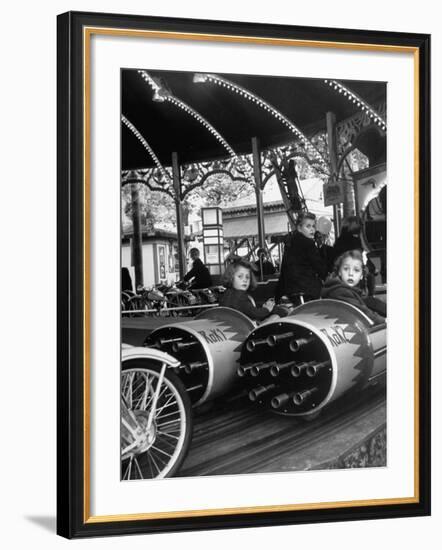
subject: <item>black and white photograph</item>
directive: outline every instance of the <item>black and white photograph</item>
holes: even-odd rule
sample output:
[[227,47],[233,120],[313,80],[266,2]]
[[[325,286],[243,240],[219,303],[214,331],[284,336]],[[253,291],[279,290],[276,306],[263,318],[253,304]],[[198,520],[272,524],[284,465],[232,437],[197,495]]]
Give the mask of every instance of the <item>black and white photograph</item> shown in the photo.
[[387,83],[383,81],[279,76],[159,70],[147,67],[121,68],[121,268],[121,482],[165,478],[279,473],[297,471],[387,467],[387,257]]

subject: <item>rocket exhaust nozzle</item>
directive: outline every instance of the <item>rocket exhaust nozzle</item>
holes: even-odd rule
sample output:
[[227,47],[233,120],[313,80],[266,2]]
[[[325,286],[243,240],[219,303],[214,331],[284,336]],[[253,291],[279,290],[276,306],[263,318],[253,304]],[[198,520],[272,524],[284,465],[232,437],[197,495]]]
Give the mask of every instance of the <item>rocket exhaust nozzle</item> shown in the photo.
[[295,363],[292,367],[290,371],[292,376],[296,378],[300,377],[306,370],[309,366],[310,366],[315,363],[313,361],[311,362],[307,362]]
[[257,346],[264,345],[262,344],[267,344],[267,338],[263,338],[255,340],[253,339],[252,339],[247,342],[246,347],[247,351],[251,352],[255,350]]
[[309,366],[306,368],[306,372],[307,376],[312,377],[316,376],[317,374],[320,370],[330,366],[330,361],[322,361],[324,362],[319,362]]
[[164,345],[171,343],[173,344],[177,342],[181,342],[183,339],[183,337],[177,337],[173,338],[160,338],[155,342],[157,346],[161,347]]
[[281,374],[281,372],[289,368],[294,365],[294,361],[290,361],[288,362],[282,363],[278,363],[274,365],[270,368],[270,372],[271,376],[276,377]]
[[193,341],[191,342],[174,342],[172,345],[172,351],[176,353],[182,350],[184,350],[194,346],[198,344],[198,342],[197,341]]
[[237,370],[237,374],[239,377],[243,377],[247,375],[251,370],[254,366],[255,365],[250,365],[246,366],[239,366]]
[[297,352],[302,348],[314,341],[314,337],[311,336],[307,338],[299,338],[291,340],[289,347],[292,352]]
[[270,385],[262,386],[258,386],[250,391],[248,395],[250,400],[254,402],[260,397],[266,394],[276,387],[276,384],[268,384]]
[[270,362],[262,363],[258,363],[252,366],[251,370],[250,372],[253,377],[257,377],[261,372],[262,371],[269,369],[275,365],[275,364],[274,360]]
[[276,409],[281,408],[281,407],[289,402],[291,397],[292,397],[292,394],[286,393],[282,393],[272,398],[271,403],[272,408]]
[[296,392],[293,396],[293,403],[298,406],[302,404],[314,393],[319,389],[315,386],[314,388],[308,389],[301,392]]
[[190,374],[194,371],[201,368],[209,366],[208,365],[208,363],[204,361],[196,361],[198,362],[193,362],[189,363],[184,366],[184,371],[186,374]]
[[268,346],[272,347],[276,346],[278,342],[286,340],[293,337],[293,332],[289,332],[285,333],[277,334],[272,334],[267,337],[266,341]]

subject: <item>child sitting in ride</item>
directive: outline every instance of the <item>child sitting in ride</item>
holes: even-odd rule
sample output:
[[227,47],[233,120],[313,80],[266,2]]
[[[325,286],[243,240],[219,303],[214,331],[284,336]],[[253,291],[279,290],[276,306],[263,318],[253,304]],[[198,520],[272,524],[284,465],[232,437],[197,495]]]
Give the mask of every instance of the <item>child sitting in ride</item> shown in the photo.
[[255,276],[250,263],[242,258],[236,257],[231,259],[223,276],[223,284],[227,289],[218,302],[220,306],[229,307],[237,310],[243,313],[253,320],[257,321],[261,321],[267,318],[272,314],[278,315],[282,317],[287,315],[287,310],[279,306],[275,306],[275,302],[273,298],[268,299],[261,307],[257,307],[254,300],[247,291],[255,289],[257,285]]
[[[335,262],[334,270],[329,279],[325,283],[321,292],[321,298],[329,298],[343,301],[355,306],[371,319],[376,324],[385,323],[385,318],[369,308],[362,297],[362,291],[360,285],[364,275],[364,266],[362,253],[358,250],[351,250],[345,252],[339,256]],[[379,300],[376,300],[380,309],[385,308],[385,304]],[[372,298],[371,304],[375,300]]]

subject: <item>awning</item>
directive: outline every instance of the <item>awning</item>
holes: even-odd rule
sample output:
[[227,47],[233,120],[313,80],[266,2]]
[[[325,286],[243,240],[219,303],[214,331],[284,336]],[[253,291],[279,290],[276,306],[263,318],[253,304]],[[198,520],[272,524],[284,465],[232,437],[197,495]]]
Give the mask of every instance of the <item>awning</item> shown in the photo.
[[[230,91],[227,87],[208,82],[195,82],[193,72],[151,70],[147,59],[147,66],[138,68],[147,70],[150,76],[161,82],[162,86],[208,121],[222,135],[238,154],[251,153],[251,137],[258,137],[263,149],[293,141],[293,133],[283,124],[255,102],[250,101],[243,95]],[[184,110],[167,101],[154,101],[154,92],[135,69],[124,69],[122,73],[122,113],[138,130],[147,141],[163,165],[170,166],[173,151],[177,153],[180,163],[198,162],[227,157],[226,150],[205,126]],[[339,121],[356,114],[360,108],[342,94],[336,92],[321,78],[299,78],[280,76],[269,76],[222,74],[224,78],[263,99],[278,111],[287,117],[308,136],[325,129],[326,112],[333,111]],[[154,167],[154,162],[139,141],[127,127],[122,125],[122,170]],[[371,81],[341,81],[371,105],[385,101],[386,95],[386,83]]]

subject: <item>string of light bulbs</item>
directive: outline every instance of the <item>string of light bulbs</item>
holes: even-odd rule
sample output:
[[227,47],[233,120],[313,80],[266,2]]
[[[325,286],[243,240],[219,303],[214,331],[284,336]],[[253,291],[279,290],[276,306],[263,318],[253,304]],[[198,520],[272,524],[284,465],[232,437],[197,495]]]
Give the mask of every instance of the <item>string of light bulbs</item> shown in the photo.
[[164,94],[159,94],[161,87],[150,75],[146,70],[138,70],[138,72],[141,76],[152,88],[156,92],[158,100],[167,101],[175,105],[193,117],[207,130],[213,135],[222,146],[226,149],[230,156],[235,157],[237,156],[234,150],[219,132],[200,114],[186,103],[169,93]]
[[327,84],[350,101],[360,107],[362,111],[365,111],[368,116],[384,131],[388,130],[387,129],[387,124],[385,120],[366,102],[362,98],[345,86],[338,81],[326,79],[323,81]]
[[150,155],[156,166],[160,171],[164,179],[170,184],[171,179],[169,175],[162,165],[158,158],[146,140],[134,125],[122,114],[121,119],[123,123],[137,138]]
[[237,84],[217,75],[208,73],[195,73],[193,80],[196,83],[200,83],[211,82],[234,92],[250,101],[266,111],[283,124],[289,128],[291,132],[295,134],[299,140],[303,142],[306,148],[315,159],[320,162],[327,172],[330,170],[327,162],[318,150],[296,125],[291,122],[288,118],[270,104],[255,94]]

